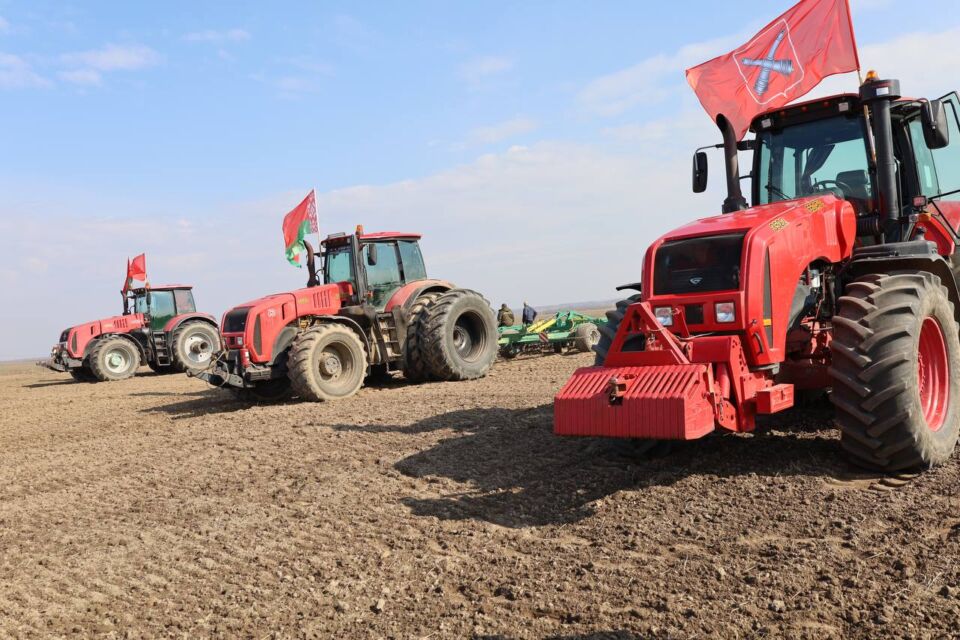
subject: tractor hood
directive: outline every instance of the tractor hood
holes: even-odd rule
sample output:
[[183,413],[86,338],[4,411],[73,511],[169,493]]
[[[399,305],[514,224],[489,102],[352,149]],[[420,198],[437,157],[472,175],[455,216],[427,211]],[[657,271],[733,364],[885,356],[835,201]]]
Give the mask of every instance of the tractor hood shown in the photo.
[[748,354],[756,365],[772,364],[782,358],[785,332],[773,331],[788,321],[790,307],[801,275],[813,264],[837,264],[851,256],[856,238],[857,219],[852,204],[825,193],[819,196],[767,204],[728,214],[700,219],[668,233],[649,246],[644,260],[642,298],[663,314],[683,315],[685,324],[694,332],[761,332],[760,340],[748,343]]
[[241,304],[226,312],[222,318],[221,329],[228,349],[247,348],[252,362],[264,362],[270,359],[275,340],[283,329],[300,318],[336,314],[341,306],[341,285],[329,284],[270,295]]
[[89,342],[100,335],[112,333],[128,333],[144,326],[144,317],[141,313],[115,316],[97,320],[70,327],[63,331],[60,338],[60,343],[66,343],[67,352],[73,357],[78,358],[82,357]]

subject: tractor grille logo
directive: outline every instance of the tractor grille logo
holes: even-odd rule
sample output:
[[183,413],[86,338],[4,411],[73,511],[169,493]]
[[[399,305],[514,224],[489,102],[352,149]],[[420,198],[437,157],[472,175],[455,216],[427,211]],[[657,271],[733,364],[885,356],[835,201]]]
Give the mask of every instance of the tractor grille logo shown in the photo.
[[758,104],[764,105],[781,96],[787,97],[789,91],[801,83],[804,76],[804,71],[791,38],[789,24],[784,20],[779,20],[761,33],[752,41],[740,49],[736,50],[733,57],[739,72],[750,94]]
[[689,279],[690,284],[694,286],[699,286],[703,281],[703,277],[699,276],[694,276]]

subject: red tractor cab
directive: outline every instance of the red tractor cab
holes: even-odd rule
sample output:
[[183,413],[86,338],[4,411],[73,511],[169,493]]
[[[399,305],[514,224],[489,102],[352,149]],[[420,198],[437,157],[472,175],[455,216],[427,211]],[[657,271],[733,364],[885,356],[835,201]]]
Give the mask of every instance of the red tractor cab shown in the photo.
[[[762,114],[752,122],[753,139],[738,143],[730,125],[721,118],[727,185],[723,214],[698,220],[665,235],[648,247],[642,266],[642,282],[621,287],[639,291],[612,310],[598,346],[595,366],[578,370],[556,395],[554,429],[560,435],[632,438],[652,441],[697,439],[716,430],[751,431],[757,414],[775,413],[794,405],[796,391],[830,390],[843,447],[858,464],[887,471],[926,467],[943,462],[953,451],[960,432],[960,298],[957,281],[960,216],[960,100],[954,92],[938,100],[900,98],[899,82],[870,75],[858,93],[805,102]],[[707,174],[707,155],[699,149],[694,158],[693,190],[704,191]],[[739,175],[738,151],[753,151],[750,175]],[[750,178],[752,207],[739,190],[742,178]]]
[[238,397],[266,401],[279,400],[295,395],[314,402],[353,395],[369,375],[386,376],[400,370],[409,381],[474,379],[485,376],[497,354],[496,320],[488,302],[477,292],[459,288],[447,281],[428,278],[419,244],[420,234],[395,232],[365,233],[359,226],[355,234],[334,233],[321,242],[322,282],[316,270],[314,250],[307,242],[308,287],[261,298],[237,306],[224,314],[221,328],[225,349],[213,367],[196,375],[214,385],[232,389]]
[[166,285],[131,289],[124,294],[124,314],[70,327],[62,332],[58,343],[52,348],[50,359],[37,364],[56,371],[67,372],[78,381],[114,381],[131,377],[142,363],[158,373],[184,372],[209,366],[212,355],[220,350],[220,342],[215,319],[210,315],[197,312],[191,285]]

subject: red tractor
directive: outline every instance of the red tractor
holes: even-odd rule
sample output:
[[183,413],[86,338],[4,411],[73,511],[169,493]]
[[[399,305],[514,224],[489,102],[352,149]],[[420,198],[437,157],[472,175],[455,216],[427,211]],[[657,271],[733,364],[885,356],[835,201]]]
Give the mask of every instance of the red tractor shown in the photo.
[[448,281],[428,279],[416,234],[393,232],[367,234],[359,226],[355,235],[333,234],[321,242],[323,285],[317,276],[313,248],[306,242],[309,277],[307,288],[260,298],[235,307],[224,314],[221,329],[225,350],[209,369],[194,374],[214,385],[233,389],[238,397],[266,401],[282,400],[295,394],[304,400],[319,401],[348,397],[359,390],[367,376],[386,376],[400,370],[409,381],[477,379],[486,375],[497,354],[497,322],[488,302],[475,291],[457,288]]
[[132,377],[141,364],[146,364],[157,373],[185,372],[208,366],[212,355],[220,350],[220,341],[215,319],[210,315],[196,312],[191,285],[166,285],[157,287],[134,288],[124,293],[124,314],[70,327],[62,332],[58,344],[53,347],[50,360],[37,364],[56,371],[69,372],[76,381],[115,381]]
[[[785,107],[756,116],[750,128],[755,137],[739,144],[731,125],[721,116],[727,188],[722,215],[702,219],[666,234],[646,250],[641,284],[620,287],[639,291],[612,310],[598,347],[595,366],[577,370],[555,397],[555,434],[575,436],[606,436],[655,440],[691,440],[721,430],[741,432],[754,430],[756,415],[775,413],[793,405],[795,391],[830,389],[843,449],[860,465],[884,471],[925,468],[944,462],[953,453],[960,429],[960,300],[958,293],[960,202],[960,99],[954,92],[938,100],[902,98],[897,80],[880,80],[871,72],[857,94],[844,94]],[[694,156],[693,191],[702,192],[706,187],[707,155],[700,149]],[[753,151],[750,175],[739,175],[737,151]],[[750,178],[752,206],[748,207],[740,189],[741,178]]]

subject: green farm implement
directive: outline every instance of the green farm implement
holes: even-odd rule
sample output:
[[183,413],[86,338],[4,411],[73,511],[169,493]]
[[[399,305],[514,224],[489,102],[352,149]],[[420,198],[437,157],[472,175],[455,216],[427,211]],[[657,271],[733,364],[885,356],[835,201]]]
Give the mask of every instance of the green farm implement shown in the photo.
[[513,358],[522,353],[561,353],[565,351],[589,352],[600,339],[599,325],[604,324],[605,320],[572,311],[560,311],[554,315],[535,322],[527,326],[516,325],[499,328],[499,353],[505,358]]

